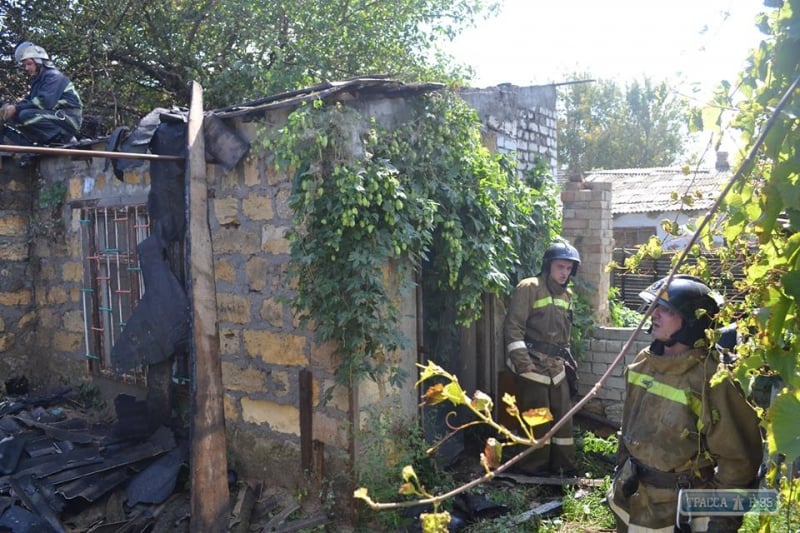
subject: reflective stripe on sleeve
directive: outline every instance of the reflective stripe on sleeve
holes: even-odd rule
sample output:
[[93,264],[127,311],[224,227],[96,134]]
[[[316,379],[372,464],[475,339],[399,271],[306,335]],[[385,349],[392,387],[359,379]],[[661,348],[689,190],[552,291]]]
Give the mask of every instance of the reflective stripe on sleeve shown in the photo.
[[630,523],[630,514],[614,502],[611,491],[606,500],[614,514],[627,526],[628,533],[674,533],[675,529],[674,525],[662,528],[649,528]]
[[520,376],[535,382],[540,383],[546,385],[551,385],[551,378],[545,375],[532,372],[521,373]]
[[509,343],[506,348],[507,353],[513,352],[513,351],[521,349],[527,351],[527,347],[525,342],[523,341],[515,341],[510,343]]
[[551,444],[555,445],[564,446],[574,446],[574,438],[570,437],[552,437]]

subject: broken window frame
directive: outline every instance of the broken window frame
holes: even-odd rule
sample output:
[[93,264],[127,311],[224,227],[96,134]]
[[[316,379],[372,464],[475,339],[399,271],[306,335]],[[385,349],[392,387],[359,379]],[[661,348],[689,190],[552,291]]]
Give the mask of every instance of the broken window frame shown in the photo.
[[[146,290],[138,253],[138,244],[150,235],[150,220],[145,201],[107,205],[82,205],[80,219],[84,282],[82,290],[82,300],[84,327],[84,353],[90,373],[142,386],[147,386],[147,367],[143,366],[130,372],[120,373],[115,371],[111,362],[111,349]],[[174,354],[172,365],[172,381],[180,385],[188,385],[188,354]],[[185,266],[184,262],[183,243],[175,243],[168,251],[171,266],[181,280],[186,278],[181,275]]]

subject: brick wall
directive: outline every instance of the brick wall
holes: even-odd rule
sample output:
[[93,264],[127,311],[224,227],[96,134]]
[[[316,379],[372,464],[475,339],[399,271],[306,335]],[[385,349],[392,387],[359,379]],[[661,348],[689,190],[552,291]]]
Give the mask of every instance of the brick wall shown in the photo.
[[519,173],[532,170],[540,160],[546,162],[553,173],[557,168],[556,91],[554,85],[519,87],[507,84],[501,86],[479,89],[465,89],[460,92],[461,97],[477,111],[484,128],[484,143],[492,150],[500,153],[516,155]]
[[635,328],[619,328],[604,326],[599,326],[594,329],[591,337],[586,340],[583,356],[578,365],[578,374],[580,379],[579,390],[579,395],[585,396],[606,372],[611,370],[606,381],[594,397],[601,406],[606,417],[617,422],[621,421],[621,409],[625,391],[625,384],[623,372],[627,364],[631,362],[638,352],[647,347],[651,341],[650,336],[642,331],[631,343],[622,361],[612,367],[612,363],[629,340]]
[[611,262],[613,247],[613,234],[611,208],[611,183],[588,183],[581,181],[568,181],[564,185],[561,197],[563,206],[562,235],[577,248],[581,256],[581,265],[577,277],[588,286],[595,321],[600,324],[608,323],[608,291],[610,287],[610,277],[606,270],[607,265]]

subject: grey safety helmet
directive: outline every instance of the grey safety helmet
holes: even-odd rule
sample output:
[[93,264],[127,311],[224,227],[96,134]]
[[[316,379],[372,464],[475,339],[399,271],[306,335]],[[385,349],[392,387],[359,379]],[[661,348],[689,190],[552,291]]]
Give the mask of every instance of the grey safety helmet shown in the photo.
[[671,339],[663,344],[670,346],[678,342],[694,347],[698,340],[705,339],[705,331],[712,326],[723,302],[722,297],[713,291],[701,280],[693,276],[678,274],[673,277],[668,286],[665,287],[668,277],[660,279],[638,294],[649,305],[654,301],[680,315],[683,319],[681,328],[672,335]]
[[36,45],[28,41],[26,41],[19,44],[15,49],[15,59],[21,65],[25,59],[33,59],[37,65],[43,65],[47,66],[50,63],[49,56],[44,48],[38,45]]
[[550,245],[544,253],[540,275],[545,272],[549,273],[550,265],[553,260],[560,259],[572,261],[571,277],[576,275],[581,261],[579,253],[576,248],[565,241],[556,241]]

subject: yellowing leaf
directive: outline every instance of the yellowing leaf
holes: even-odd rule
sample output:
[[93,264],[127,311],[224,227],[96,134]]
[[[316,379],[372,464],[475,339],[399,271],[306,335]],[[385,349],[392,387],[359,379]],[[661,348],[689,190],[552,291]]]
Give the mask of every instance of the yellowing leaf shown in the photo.
[[444,393],[444,384],[439,383],[429,387],[422,397],[422,401],[420,405],[424,405],[431,406],[439,404],[447,399]]
[[526,424],[532,427],[552,422],[553,418],[552,414],[548,408],[544,407],[543,408],[529,409],[522,413],[522,417]]
[[426,405],[431,406],[436,405],[444,401],[449,401],[455,405],[461,405],[469,402],[469,399],[456,380],[446,384],[440,383],[430,386],[422,397],[422,401],[420,405]]
[[420,377],[416,384],[417,386],[424,381],[432,377],[444,375],[445,371],[438,365],[432,362],[428,361],[427,365],[416,365],[423,370],[420,373]]
[[410,465],[405,465],[402,470],[402,479],[407,482],[413,480],[417,481],[417,476],[412,466]]
[[509,406],[516,406],[516,400],[515,396],[505,393],[502,398],[502,402]]
[[408,495],[412,496],[416,494],[416,490],[413,484],[411,483],[402,483],[398,491],[399,494],[404,495]]

